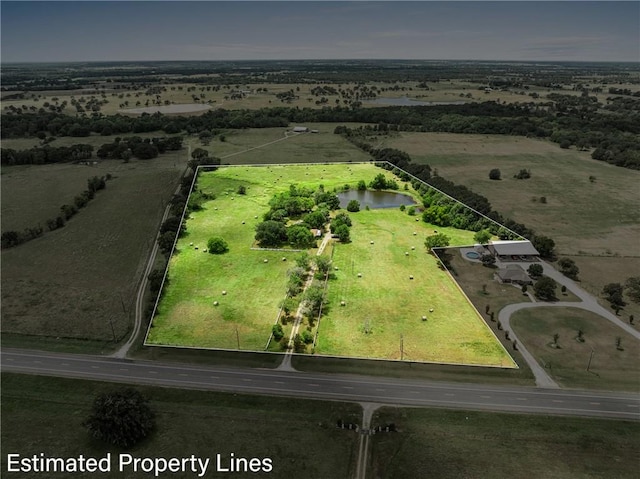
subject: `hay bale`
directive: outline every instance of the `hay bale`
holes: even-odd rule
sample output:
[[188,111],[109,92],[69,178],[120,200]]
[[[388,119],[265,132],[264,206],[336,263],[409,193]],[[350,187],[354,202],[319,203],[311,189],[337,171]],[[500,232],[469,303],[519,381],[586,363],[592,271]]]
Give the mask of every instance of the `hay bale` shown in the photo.
[[341,300],[341,306],[345,306],[346,304],[347,303],[343,300],[342,302]]
[[337,271],[339,269],[338,266],[335,266],[334,269],[335,270]]
[[405,256],[408,256],[410,254],[407,252],[405,252]]
[[412,246],[411,249],[414,250],[415,250],[415,246]]
[[198,250],[198,246],[195,246],[194,249],[197,250]]
[[411,274],[409,277],[410,280],[413,280],[414,278],[413,274],[412,276]]
[[242,221],[243,226],[245,223],[245,221]]
[[264,263],[268,263],[268,259],[264,259],[263,261]]
[[417,232],[414,231],[413,234],[415,237],[417,234]]
[[373,245],[374,243],[374,241],[369,241],[371,242],[369,243]]
[[282,261],[286,261],[286,257],[282,257]]
[[207,251],[206,247],[205,249],[202,250],[205,254]]
[[224,289],[222,292],[222,295],[226,295],[227,293],[226,289],[225,291]]
[[422,316],[422,321],[426,321],[427,320],[427,316],[422,315],[424,316]]
[[219,304],[219,302],[218,301],[214,301],[214,306],[218,306]]
[[434,309],[432,308],[430,308],[429,312],[432,313],[434,312]]
[[362,273],[358,273],[357,275],[359,278],[362,277]]
[[255,217],[254,215],[254,219],[257,219],[258,218],[257,214]]
[[193,242],[190,242],[190,246],[193,246]]

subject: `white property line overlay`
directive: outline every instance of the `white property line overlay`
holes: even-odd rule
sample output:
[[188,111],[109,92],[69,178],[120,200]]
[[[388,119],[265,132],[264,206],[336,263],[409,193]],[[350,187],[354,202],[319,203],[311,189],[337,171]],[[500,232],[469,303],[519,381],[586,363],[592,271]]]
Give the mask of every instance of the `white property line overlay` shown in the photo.
[[[428,187],[434,190],[520,238],[526,240],[523,236],[474,209],[435,187],[387,161],[378,161],[373,159],[369,161],[353,162],[349,161],[325,162],[260,164],[230,165],[197,165],[181,218],[180,228],[184,221],[189,201],[201,169],[205,170],[214,171],[220,168],[255,168],[272,167],[339,165],[363,164],[381,167],[385,164],[390,165],[392,169],[384,169],[393,173],[393,169],[399,170]],[[246,350],[167,345],[147,343],[148,338],[157,310],[168,272],[170,260],[174,253],[179,237],[178,229],[163,275],[161,286],[158,292],[143,344],[147,347],[160,347],[176,349],[187,349],[244,353],[275,354],[283,355],[283,352],[276,352],[252,350]],[[388,361],[403,363],[415,363],[472,366],[501,368],[506,369],[514,369],[510,367],[491,365],[421,361],[410,361],[391,359],[330,355],[316,355],[319,357],[345,359]],[[516,362],[481,316],[481,319],[508,355],[518,367]],[[480,314],[454,279],[454,283],[479,316]],[[290,353],[295,355],[309,357],[310,355],[303,353]],[[452,279],[451,274],[445,266],[446,271]]]

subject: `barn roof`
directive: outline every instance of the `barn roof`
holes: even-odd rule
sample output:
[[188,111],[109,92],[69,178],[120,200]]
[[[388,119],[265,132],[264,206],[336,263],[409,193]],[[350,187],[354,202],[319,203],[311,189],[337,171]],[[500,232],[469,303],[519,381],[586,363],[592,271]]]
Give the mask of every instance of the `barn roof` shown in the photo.
[[538,256],[540,254],[531,243],[530,241],[490,241],[490,245],[499,256],[518,255],[534,255]]

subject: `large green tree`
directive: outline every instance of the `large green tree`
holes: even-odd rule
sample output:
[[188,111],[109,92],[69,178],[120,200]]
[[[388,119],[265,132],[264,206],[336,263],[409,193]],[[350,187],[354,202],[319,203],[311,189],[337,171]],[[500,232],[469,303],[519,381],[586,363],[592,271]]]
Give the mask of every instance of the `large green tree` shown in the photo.
[[569,258],[560,258],[558,261],[558,265],[562,273],[566,276],[572,279],[576,279],[579,272],[579,268],[575,263],[575,261]]
[[295,225],[290,227],[286,230],[287,234],[288,241],[293,247],[298,248],[309,248],[315,246],[315,238],[313,234],[309,229],[309,228],[303,225]]
[[556,293],[557,283],[553,279],[546,276],[542,276],[534,285],[533,289],[536,296],[538,298],[545,301],[551,301],[556,299]]
[[257,225],[255,238],[262,247],[275,247],[279,246],[288,239],[287,230],[284,224],[278,221],[268,220]]
[[434,248],[439,247],[444,247],[449,246],[450,242],[450,238],[443,233],[438,233],[427,237],[425,241],[425,245],[429,252]]
[[143,396],[139,391],[131,388],[125,388],[101,394],[95,398],[90,415],[83,423],[94,437],[119,447],[128,448],[134,445],[149,435],[155,429],[155,414],[149,405],[148,399]]

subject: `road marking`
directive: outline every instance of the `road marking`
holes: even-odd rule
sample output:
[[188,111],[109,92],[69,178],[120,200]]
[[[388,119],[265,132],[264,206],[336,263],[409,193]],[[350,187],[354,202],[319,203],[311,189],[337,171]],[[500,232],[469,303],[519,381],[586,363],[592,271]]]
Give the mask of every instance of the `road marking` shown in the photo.
[[348,386],[344,386],[341,388],[345,389],[349,389],[351,390],[355,388]]
[[418,391],[411,390],[410,393],[415,394],[420,394],[420,392]]
[[69,363],[61,363],[62,366],[69,366]]
[[128,370],[128,369],[121,368],[118,370],[125,372],[129,371]]
[[275,385],[276,384],[284,385],[286,383],[282,381],[274,381]]
[[14,361],[14,359],[12,358],[9,358],[5,359],[5,361]]
[[309,384],[308,385],[308,386],[317,387],[321,386],[319,384],[311,383]]
[[588,404],[593,405],[597,405],[595,406],[602,404],[598,402],[591,402]]
[[158,371],[149,370],[148,373],[151,374],[158,374]]
[[96,366],[94,365],[90,367],[93,369],[99,369],[99,366]]
[[637,408],[640,407],[640,406],[633,404],[628,404],[627,407]]
[[251,378],[242,378],[242,381],[249,382],[253,381],[252,380]]
[[179,376],[183,377],[187,377],[190,375],[183,373],[179,373]]
[[452,397],[453,397],[456,395],[452,393],[445,393],[445,396]]
[[35,364],[41,364],[41,361],[33,360],[35,361],[31,361]]
[[217,376],[210,376],[210,379],[219,379],[219,377]]

